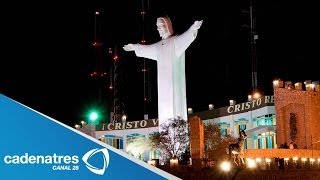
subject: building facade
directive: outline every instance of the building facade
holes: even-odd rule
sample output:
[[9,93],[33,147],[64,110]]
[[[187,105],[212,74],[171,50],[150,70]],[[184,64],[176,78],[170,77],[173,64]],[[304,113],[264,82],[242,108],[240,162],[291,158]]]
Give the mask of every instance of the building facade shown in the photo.
[[294,142],[299,148],[304,149],[320,149],[320,92],[319,81],[305,81],[303,85],[300,81],[294,84],[290,81],[285,82],[278,80],[274,82],[274,90],[276,113],[276,117],[278,122],[277,127],[277,140],[278,144]]
[[[195,117],[199,117],[204,124],[211,123],[219,125],[222,136],[232,135],[238,138],[240,130],[244,129],[248,136],[244,144],[246,149],[274,149],[285,143],[289,144],[293,141],[300,149],[304,148],[309,149],[320,149],[320,90],[318,81],[305,81],[305,89],[301,83],[296,83],[293,87],[292,82],[274,81],[274,95],[263,96],[246,102],[236,104],[235,101],[230,101],[230,105],[222,108],[215,109],[210,104],[208,110],[194,113],[188,108],[189,118]],[[102,124],[94,126],[89,124],[79,130],[98,139],[116,148],[124,151],[143,161],[147,161],[155,159],[161,159],[160,155],[158,151],[147,146],[149,138],[155,133],[159,133],[159,124],[157,119],[150,119],[146,120],[123,122],[118,122],[106,124]]]
[[[135,121],[121,122],[117,122],[105,124],[91,125],[93,124],[86,124],[81,128],[79,130],[89,135],[93,136],[103,142],[115,148],[122,150],[135,157],[146,162],[153,159],[159,159],[160,155],[158,151],[149,147],[148,144],[149,138],[155,133],[159,133],[159,125],[157,119],[150,119],[146,120]],[[94,127],[94,129],[91,128]]]
[[[245,148],[250,149],[269,149],[277,147],[276,136],[276,123],[274,101],[274,95],[270,96],[265,96],[246,102],[238,104],[234,104],[229,106],[216,109],[210,108],[210,110],[189,114],[189,117],[198,116],[204,124],[212,122],[213,123],[219,125],[221,133],[224,136],[231,134],[237,137],[241,129],[245,129],[248,136],[245,142]],[[159,152],[155,149],[147,148],[149,137],[159,132],[159,124],[157,119],[150,119],[148,120],[122,122],[117,122],[106,124],[101,124],[97,125],[87,124],[82,127],[79,130],[102,141],[109,145],[126,152],[137,158],[146,162],[155,159],[161,159]]]
[[220,108],[216,109],[208,109],[210,110],[194,113],[190,113],[189,116],[190,117],[196,116],[201,118],[204,124],[211,123],[219,125],[221,133],[224,136],[231,134],[235,137],[239,137],[239,132],[241,129],[245,129],[248,136],[245,142],[245,148],[250,149],[266,149],[277,148],[276,135],[276,121],[274,101],[274,96],[270,95],[254,99],[250,101],[237,104],[233,101],[230,101],[230,106]]

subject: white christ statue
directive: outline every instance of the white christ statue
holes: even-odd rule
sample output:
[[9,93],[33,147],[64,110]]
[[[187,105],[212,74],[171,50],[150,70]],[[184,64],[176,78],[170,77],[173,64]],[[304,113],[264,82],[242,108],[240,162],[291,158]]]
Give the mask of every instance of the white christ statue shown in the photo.
[[157,61],[157,72],[158,94],[158,113],[159,127],[163,123],[170,119],[178,118],[179,117],[187,121],[187,106],[186,95],[185,60],[185,51],[196,38],[198,30],[201,26],[203,21],[195,21],[189,29],[180,35],[173,35],[173,30],[171,21],[169,17],[158,17],[156,23],[159,34],[162,39],[155,43],[149,45],[137,44],[127,44],[122,48],[126,51],[135,51],[136,56],[151,59]]

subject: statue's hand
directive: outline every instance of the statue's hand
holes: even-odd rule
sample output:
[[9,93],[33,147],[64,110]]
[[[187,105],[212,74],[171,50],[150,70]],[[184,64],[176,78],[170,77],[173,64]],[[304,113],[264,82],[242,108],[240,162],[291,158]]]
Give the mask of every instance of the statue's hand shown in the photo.
[[128,45],[124,45],[123,48],[125,51],[133,51],[134,49],[134,45],[132,44],[126,44]]
[[195,21],[193,25],[190,27],[194,30],[198,30],[201,26],[203,22],[203,20],[199,20],[201,21]]

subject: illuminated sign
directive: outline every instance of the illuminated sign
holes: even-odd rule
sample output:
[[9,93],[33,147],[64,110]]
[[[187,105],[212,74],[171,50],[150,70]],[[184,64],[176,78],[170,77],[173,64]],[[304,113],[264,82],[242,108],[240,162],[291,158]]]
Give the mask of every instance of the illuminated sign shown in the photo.
[[274,105],[274,96],[263,96],[263,97],[250,101],[243,103],[230,106],[227,108],[227,112],[228,114],[235,113],[245,112],[251,110],[255,109],[260,108],[267,105]]
[[104,126],[104,130],[108,131],[113,130],[119,130],[130,129],[145,128],[154,127],[158,127],[158,119],[150,119],[148,120],[132,121],[124,122],[114,123],[110,123]]

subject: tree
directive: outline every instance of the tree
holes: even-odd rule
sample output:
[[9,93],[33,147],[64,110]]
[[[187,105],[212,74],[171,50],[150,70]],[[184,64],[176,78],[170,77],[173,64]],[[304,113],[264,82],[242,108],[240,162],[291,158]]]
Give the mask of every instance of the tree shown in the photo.
[[160,125],[162,130],[160,133],[154,134],[151,138],[151,146],[154,148],[158,149],[160,153],[163,160],[164,161],[168,160],[171,158],[177,158],[181,159],[181,155],[186,152],[189,146],[189,141],[188,126],[187,122],[179,117],[174,119],[165,122]]
[[211,160],[216,161],[228,158],[227,153],[227,149],[229,144],[237,142],[237,139],[230,134],[225,137],[221,136],[221,134],[219,126],[210,122],[205,124],[204,125],[204,133],[205,153],[206,159],[210,161]]

